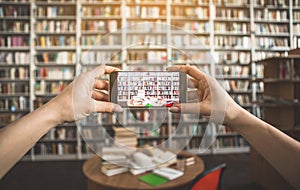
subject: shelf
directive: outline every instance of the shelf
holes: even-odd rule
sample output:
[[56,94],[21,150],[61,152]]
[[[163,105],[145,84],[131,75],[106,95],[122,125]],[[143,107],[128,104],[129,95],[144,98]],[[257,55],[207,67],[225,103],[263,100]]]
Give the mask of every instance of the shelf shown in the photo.
[[39,143],[76,143],[77,141],[77,139],[75,138],[73,139],[43,139],[39,140]]
[[8,68],[23,67],[28,67],[31,65],[27,64],[12,64],[0,63],[0,68]]
[[0,96],[0,98],[10,98],[24,96],[25,97],[29,97],[29,93],[13,93],[15,94],[9,93],[10,94],[1,93]]
[[56,46],[47,47],[37,46],[36,49],[38,51],[62,51],[66,50],[67,51],[73,51],[71,50],[75,51],[76,49],[76,47],[74,46],[60,46],[54,47]]
[[0,17],[0,20],[25,20],[23,21],[27,20],[29,22],[30,21],[30,17],[28,16],[3,16],[5,17]]
[[270,33],[262,33],[258,34],[255,34],[257,38],[258,37],[289,37],[290,36],[289,33],[276,33],[278,34]]
[[81,49],[84,50],[121,50],[122,48],[122,46],[120,45],[112,45],[114,46],[110,45],[90,45],[88,46],[81,46]]
[[236,47],[215,47],[215,50],[218,51],[249,51],[250,53],[251,49],[251,48]]
[[76,35],[76,32],[74,31],[72,32],[68,31],[58,32],[52,31],[54,32],[46,31],[40,31],[35,33],[37,34],[35,35],[48,35],[50,36],[61,35],[65,36],[63,35]]
[[115,16],[111,15],[113,16],[84,16],[82,17],[82,21],[93,20],[119,20],[123,19],[119,16]]
[[276,20],[264,19],[258,20],[260,19],[255,19],[255,22],[258,23],[265,23],[269,24],[270,23],[285,24],[289,24],[289,20]]
[[16,83],[25,83],[29,82],[30,79],[14,79],[0,78],[0,84],[3,83],[13,82]]
[[221,154],[236,153],[249,153],[250,149],[249,147],[228,147],[224,148],[217,148],[213,149],[213,152],[216,154]]
[[[0,35],[11,35],[9,36],[14,35],[28,35],[31,33],[28,31],[0,31]],[[0,18],[1,20],[1,16]]]
[[54,160],[52,161],[57,160],[74,160],[78,159],[78,158],[77,154],[72,154],[56,155],[50,154],[46,154],[44,155],[34,155],[34,160],[39,161],[49,161]]
[[48,63],[40,63],[34,64],[38,67],[74,67],[77,65],[73,63],[62,64],[60,63],[50,62]]
[[30,6],[30,2],[24,2],[20,1],[20,2],[6,1],[1,1],[0,4],[2,5],[6,5],[21,6]]
[[52,5],[59,6],[68,6],[72,5],[75,6],[76,4],[76,2],[74,2],[61,1],[57,0],[57,1],[55,0],[54,1],[42,2],[37,1],[36,4],[38,6],[54,6]]
[[204,18],[206,17],[202,18],[193,17],[181,16],[173,16],[172,14],[171,18],[173,18],[170,20],[175,21],[195,21],[204,22],[208,22],[209,20],[209,18]]
[[83,2],[81,3],[83,7],[84,6],[96,6],[105,5],[116,6],[120,6],[121,4],[121,2],[110,1],[106,2],[105,1],[103,2],[96,2],[90,1],[92,2]]
[[6,47],[0,46],[0,51],[29,51],[30,49],[30,47],[28,46],[18,46]]
[[238,32],[215,32],[215,34],[214,32],[215,36],[250,36],[251,35],[249,31],[249,33],[247,32],[248,33]]
[[[25,114],[30,112],[30,110],[29,109],[19,110],[18,109],[14,111],[5,109],[6,110],[1,110],[0,108],[0,114],[15,114],[13,113],[21,114]],[[1,95],[0,97],[1,99]]]
[[209,3],[202,2],[196,3],[185,2],[183,3],[171,3],[171,7],[173,6],[180,7],[180,6],[184,8],[185,7],[208,7],[209,5]]
[[134,3],[128,2],[130,3],[126,2],[127,7],[128,6],[162,6],[166,7],[166,3],[163,1],[159,2],[158,0],[158,2],[152,1],[154,2],[149,1],[148,2],[144,2]]
[[244,4],[240,5],[242,4],[229,3],[226,3],[222,4],[215,4],[215,7],[218,8],[227,8],[236,9],[240,9],[249,10],[250,6],[249,4]]
[[76,16],[59,16],[51,17],[43,16],[39,16],[35,18],[38,20],[76,20]]
[[74,80],[72,79],[36,79],[36,81],[40,81],[51,82],[70,82]]
[[241,23],[242,21],[242,23],[246,22],[250,22],[250,19],[246,19],[232,18],[224,18],[218,17],[213,21],[222,22],[234,22]]

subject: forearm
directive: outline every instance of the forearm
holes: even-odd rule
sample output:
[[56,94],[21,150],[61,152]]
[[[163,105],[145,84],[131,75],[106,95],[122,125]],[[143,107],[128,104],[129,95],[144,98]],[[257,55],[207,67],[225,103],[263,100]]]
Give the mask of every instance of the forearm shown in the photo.
[[0,179],[4,176],[7,171],[33,146],[38,140],[52,128],[56,126],[59,122],[58,117],[55,112],[55,103],[49,103],[45,105],[25,116],[21,119],[7,126],[0,130],[0,175]]
[[300,143],[297,141],[286,135],[274,127],[259,119],[243,109],[238,109],[235,115],[227,125],[231,127],[245,137],[252,146],[274,167],[290,184],[300,189],[300,166],[298,163],[300,159]]

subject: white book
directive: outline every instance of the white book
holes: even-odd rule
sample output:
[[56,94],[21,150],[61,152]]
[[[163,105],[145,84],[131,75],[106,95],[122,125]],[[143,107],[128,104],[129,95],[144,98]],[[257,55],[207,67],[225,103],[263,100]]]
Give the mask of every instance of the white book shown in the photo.
[[165,168],[161,168],[153,170],[153,174],[154,173],[161,176],[166,178],[170,180],[173,180],[183,175],[184,174],[183,172],[172,168],[166,167]]

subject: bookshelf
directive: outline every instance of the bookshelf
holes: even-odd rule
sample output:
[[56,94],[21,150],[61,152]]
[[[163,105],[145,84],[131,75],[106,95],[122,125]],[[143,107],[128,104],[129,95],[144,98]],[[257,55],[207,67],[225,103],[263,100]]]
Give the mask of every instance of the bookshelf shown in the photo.
[[[298,131],[299,133],[299,125],[300,121],[298,117],[300,109],[299,104],[300,93],[299,90],[299,76],[300,62],[299,49],[289,51],[289,56],[277,56],[258,61],[259,63],[264,65],[264,89],[263,96],[260,103],[263,108],[264,116],[264,120],[288,135],[297,140],[299,140]],[[256,183],[267,189],[281,188],[288,189],[293,189],[269,163],[251,146],[250,162],[251,174]]]
[[[220,83],[241,106],[259,117],[263,117],[263,110],[257,102],[263,99],[263,64],[256,61],[274,56],[285,56],[290,49],[299,47],[299,23],[300,5],[298,0],[263,1],[253,0],[158,0],[154,1],[138,0],[58,0],[54,1],[42,0],[35,1],[23,0],[6,1],[2,0],[0,4],[0,88],[0,117],[2,126],[31,111],[51,99],[65,88],[79,72],[88,70],[103,62],[113,66],[130,70],[163,70],[168,66],[176,64],[196,65],[205,72],[217,78]],[[95,150],[100,149],[102,145],[109,142],[95,140],[91,124],[97,121],[107,127],[96,132],[104,138],[110,133],[108,120],[115,121],[114,115],[104,114],[87,118],[78,132],[75,123],[63,125],[50,132],[28,153],[28,158],[32,160],[63,159],[81,159],[88,158],[92,152],[79,134],[82,133]],[[161,125],[161,129],[153,134],[141,132],[138,139],[140,144],[157,144],[163,139],[167,139],[167,146],[186,145],[187,151],[196,152],[206,128],[207,121],[202,120],[198,126],[193,121],[200,118],[185,118],[187,129],[179,135],[171,133],[177,130],[179,116],[169,113]],[[218,129],[212,126],[208,132],[212,139],[217,130],[221,132],[213,146],[206,152],[210,154],[244,152],[248,151],[247,143],[237,134],[223,126]],[[195,134],[189,143],[187,137],[191,134]],[[149,127],[158,127],[149,120]],[[142,130],[144,124],[139,126],[137,130]],[[125,114],[124,118],[131,118]]]

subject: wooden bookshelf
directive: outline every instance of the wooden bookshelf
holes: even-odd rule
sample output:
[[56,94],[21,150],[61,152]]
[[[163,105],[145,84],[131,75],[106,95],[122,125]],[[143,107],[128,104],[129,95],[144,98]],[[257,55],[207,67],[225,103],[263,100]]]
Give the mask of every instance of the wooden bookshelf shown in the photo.
[[[1,127],[47,102],[65,88],[79,72],[89,70],[102,63],[130,70],[164,70],[167,66],[183,64],[195,65],[207,73],[218,79],[220,83],[230,94],[234,100],[247,110],[263,118],[263,109],[259,103],[264,98],[263,71],[264,64],[255,61],[275,56],[285,56],[290,49],[299,47],[300,41],[299,33],[300,5],[298,0],[263,1],[253,0],[163,0],[157,1],[113,0],[109,1],[105,0],[61,0],[53,1],[41,0],[35,1],[17,0],[11,1],[1,0],[0,5],[0,110]],[[66,159],[83,159],[92,154],[92,150],[84,143],[80,134],[84,133],[90,138],[85,140],[93,141],[91,148],[97,150],[106,142],[94,142],[89,130],[85,131],[79,127],[79,132],[75,132],[73,137],[62,140],[55,137],[49,140],[43,139],[27,155],[29,160]],[[178,116],[170,114],[162,124],[161,129],[154,134],[140,134],[140,144],[157,144],[168,137],[167,142],[168,146],[187,143],[186,149],[193,152],[198,151],[203,132],[206,128],[206,121],[198,125],[187,121],[192,119],[186,117],[187,130],[183,132],[184,136],[169,135],[177,128]],[[239,146],[243,141],[238,134],[228,133],[225,129],[225,134],[219,136],[213,146],[208,150],[200,151],[206,154],[244,152],[248,150],[248,144],[244,147]],[[74,123],[61,128],[77,130]],[[195,136],[188,144],[186,137],[195,132]],[[102,123],[108,128],[111,124],[105,119]],[[208,134],[214,135],[216,131],[212,126]],[[298,79],[291,81],[292,85],[299,85]],[[272,86],[277,82],[266,82]],[[92,116],[86,122],[93,121]],[[104,138],[107,131],[102,131]],[[109,115],[103,117],[113,118]],[[153,128],[153,123],[148,121]]]

